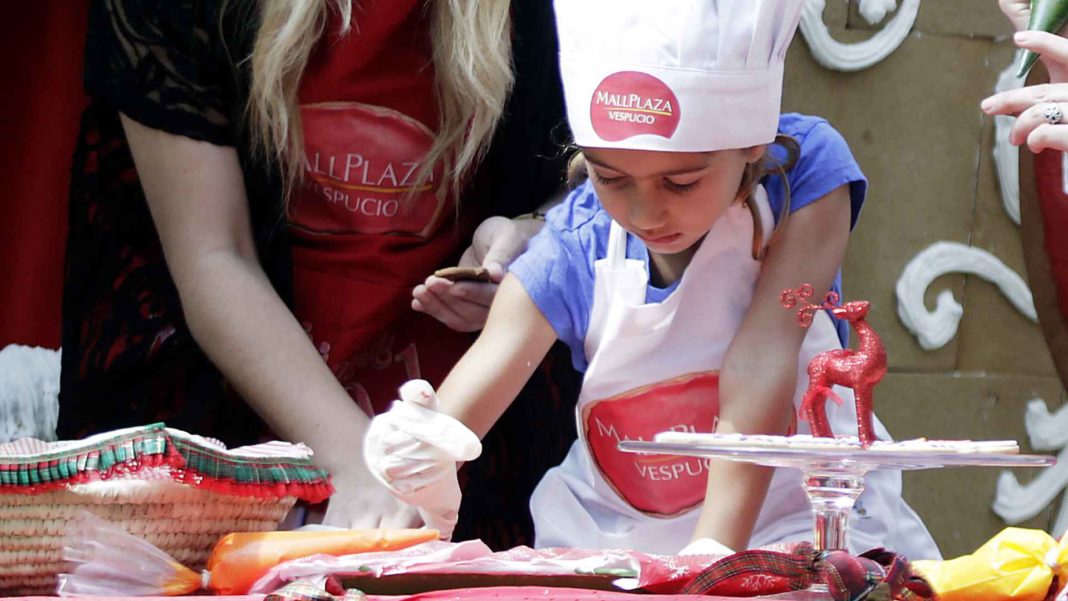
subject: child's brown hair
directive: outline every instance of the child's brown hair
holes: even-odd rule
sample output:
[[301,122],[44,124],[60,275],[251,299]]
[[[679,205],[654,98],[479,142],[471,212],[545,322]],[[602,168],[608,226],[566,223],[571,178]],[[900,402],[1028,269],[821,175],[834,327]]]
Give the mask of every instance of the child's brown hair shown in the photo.
[[[754,260],[762,260],[767,250],[777,237],[788,218],[790,206],[790,194],[789,183],[785,175],[795,164],[800,154],[799,143],[792,137],[780,134],[768,148],[763,157],[757,161],[746,166],[739,188],[738,196],[750,210],[754,223],[754,231],[752,251]],[[760,182],[773,171],[782,177],[785,188],[785,197],[779,219],[770,239],[766,243],[763,239],[763,225],[759,208],[753,201],[753,193]],[[578,187],[587,177],[586,162],[581,150],[575,149],[568,163],[567,176],[567,183],[569,190]],[[771,150],[772,146],[780,146],[786,150],[786,160],[781,162],[772,155]]]

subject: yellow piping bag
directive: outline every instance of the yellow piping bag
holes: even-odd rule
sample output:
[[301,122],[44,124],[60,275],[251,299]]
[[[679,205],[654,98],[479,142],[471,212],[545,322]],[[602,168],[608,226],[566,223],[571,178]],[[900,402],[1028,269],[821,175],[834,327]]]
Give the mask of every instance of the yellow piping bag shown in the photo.
[[928,580],[940,601],[997,601],[1001,600],[1034,601],[1052,600],[1068,582],[1068,546],[1040,530],[1007,527],[972,554],[945,561],[912,561],[913,569]]

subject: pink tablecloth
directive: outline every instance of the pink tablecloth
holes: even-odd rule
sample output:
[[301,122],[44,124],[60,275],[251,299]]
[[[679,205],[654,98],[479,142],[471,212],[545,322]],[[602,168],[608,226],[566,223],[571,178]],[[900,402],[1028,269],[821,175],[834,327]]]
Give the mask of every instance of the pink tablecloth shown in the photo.
[[[487,599],[491,598],[495,601],[524,601],[535,598],[539,601],[555,600],[578,601],[621,601],[631,599],[638,601],[642,598],[652,601],[741,601],[737,598],[697,595],[638,595],[627,593],[613,593],[601,591],[588,591],[573,589],[548,589],[540,587],[526,587],[520,588],[508,587],[508,589],[495,588],[481,590],[484,596],[478,595],[479,590],[461,589],[425,593],[409,596],[386,596],[370,595],[366,597],[366,601],[469,601],[473,599]],[[193,596],[179,598],[185,601],[262,601],[263,595],[251,595],[247,596]],[[97,601],[176,601],[177,597],[85,597]],[[11,597],[12,601],[56,601],[57,597]]]

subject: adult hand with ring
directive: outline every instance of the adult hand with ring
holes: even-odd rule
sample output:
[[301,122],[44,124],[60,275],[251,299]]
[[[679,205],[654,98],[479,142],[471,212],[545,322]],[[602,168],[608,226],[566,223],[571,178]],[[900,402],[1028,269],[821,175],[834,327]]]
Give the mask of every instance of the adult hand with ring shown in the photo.
[[1054,83],[1035,85],[999,93],[982,101],[981,108],[988,115],[1018,115],[1009,137],[1010,144],[1019,145],[1026,143],[1033,152],[1039,152],[1049,147],[1068,152],[1068,128],[1063,127],[1065,115],[1068,110],[1068,83],[1059,83],[1068,81],[1068,40],[1052,34],[1035,31],[1018,32],[1014,38],[1019,46],[1039,53],[1049,69]]
[[1043,117],[1049,125],[1056,125],[1062,122],[1064,114],[1059,105],[1055,103],[1050,103],[1045,105],[1043,112]]
[[1014,145],[1021,145],[1026,143],[1031,151],[1037,153],[1048,148],[1068,151],[1068,123],[1065,119],[1065,115],[1068,110],[1068,84],[1044,84],[1007,91],[991,97],[983,101],[982,108],[989,115],[1018,115],[1009,136],[1009,142]]

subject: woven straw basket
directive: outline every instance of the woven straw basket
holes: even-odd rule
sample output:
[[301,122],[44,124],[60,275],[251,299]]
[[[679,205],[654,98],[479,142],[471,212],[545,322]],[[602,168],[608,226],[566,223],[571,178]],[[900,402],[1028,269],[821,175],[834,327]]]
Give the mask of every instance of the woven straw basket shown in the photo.
[[162,549],[181,563],[195,570],[203,569],[218,538],[231,532],[274,531],[298,498],[318,503],[332,492],[326,473],[311,466],[309,449],[300,445],[273,443],[227,450],[220,444],[157,424],[94,436],[83,441],[47,443],[30,439],[0,446],[0,596],[55,593],[58,574],[68,570],[63,557],[64,540],[79,513],[87,510]]

